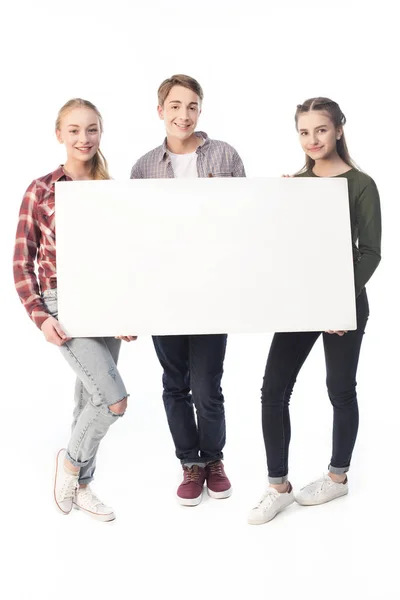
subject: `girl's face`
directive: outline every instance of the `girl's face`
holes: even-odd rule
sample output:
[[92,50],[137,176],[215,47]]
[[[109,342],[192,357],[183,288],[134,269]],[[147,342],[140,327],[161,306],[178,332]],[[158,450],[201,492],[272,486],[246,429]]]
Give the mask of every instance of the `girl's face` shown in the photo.
[[328,114],[322,111],[311,111],[306,113],[301,113],[298,118],[297,127],[299,134],[301,146],[306,154],[315,161],[325,159],[333,158],[337,153],[336,145],[343,133],[342,128],[335,128]]
[[100,123],[96,112],[89,108],[83,107],[79,107],[71,110],[64,115],[61,120],[60,127],[56,132],[58,141],[65,144],[68,159],[83,162],[87,162],[91,160],[96,153],[99,147],[101,136]]

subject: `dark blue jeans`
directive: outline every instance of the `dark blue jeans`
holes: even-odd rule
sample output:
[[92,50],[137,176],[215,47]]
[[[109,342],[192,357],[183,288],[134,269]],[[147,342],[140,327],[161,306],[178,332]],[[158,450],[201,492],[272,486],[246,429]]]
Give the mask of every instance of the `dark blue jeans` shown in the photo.
[[[189,463],[203,464],[223,458],[223,449],[226,437],[224,402],[221,386],[221,382],[227,339],[226,334],[216,335],[154,336],[153,341],[158,358],[163,368],[163,399],[169,426],[175,446],[176,454],[182,464]],[[196,407],[197,425],[194,411]]]
[[357,434],[359,418],[356,390],[356,375],[361,345],[369,313],[368,299],[364,288],[356,300],[357,320],[357,330],[350,331],[341,337],[335,334],[312,332],[278,333],[274,335],[266,366],[262,391],[262,423],[270,483],[281,483],[287,480],[289,447],[291,432],[289,412],[289,402],[296,379],[300,370],[316,341],[322,333],[326,365],[328,394],[333,407],[333,446],[329,469],[332,473],[342,474],[348,471]]

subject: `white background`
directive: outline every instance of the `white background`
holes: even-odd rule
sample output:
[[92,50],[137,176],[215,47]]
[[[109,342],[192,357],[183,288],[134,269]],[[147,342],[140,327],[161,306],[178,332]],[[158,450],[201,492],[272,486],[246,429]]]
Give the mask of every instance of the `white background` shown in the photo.
[[[96,598],[268,598],[289,594],[297,598],[398,599],[396,571],[398,560],[398,451],[399,395],[396,377],[398,370],[398,153],[399,127],[397,83],[399,46],[395,2],[338,1],[326,4],[308,1],[279,3],[204,0],[196,3],[168,2],[43,2],[8,2],[1,19],[2,94],[1,99],[2,271],[2,417],[0,421],[0,448],[2,459],[1,510],[1,596],[11,600],[51,599],[89,596]],[[174,494],[181,477],[161,404],[161,372],[148,337],[123,348],[120,367],[131,396],[128,414],[109,434],[100,451],[96,492],[116,509],[118,520],[108,526],[75,513],[65,518],[56,513],[51,500],[54,451],[67,442],[74,379],[54,347],[48,346],[24,313],[13,288],[11,262],[17,215],[24,190],[32,179],[52,171],[65,157],[52,132],[57,110],[69,97],[82,96],[97,104],[105,119],[104,149],[113,178],[127,178],[134,160],[163,140],[163,128],[156,115],[156,91],[160,81],[176,72],[188,73],[200,81],[205,91],[201,129],[236,146],[250,176],[277,176],[298,170],[303,159],[292,121],[296,104],[314,95],[328,95],[339,102],[348,119],[346,133],[350,150],[357,163],[375,179],[381,193],[384,223],[383,261],[368,287],[371,313],[359,368],[360,431],[352,465],[349,497],[325,506],[310,508],[294,506],[265,526],[248,527],[245,516],[265,488],[266,476],[260,421],[259,391],[271,336],[232,336],[228,345],[224,382],[228,431],[225,464],[235,490],[231,500],[203,502],[198,508],[186,510],[176,505]],[[323,352],[318,342],[301,373],[292,400],[291,480],[295,488],[322,474],[330,459],[331,411],[325,390]]]

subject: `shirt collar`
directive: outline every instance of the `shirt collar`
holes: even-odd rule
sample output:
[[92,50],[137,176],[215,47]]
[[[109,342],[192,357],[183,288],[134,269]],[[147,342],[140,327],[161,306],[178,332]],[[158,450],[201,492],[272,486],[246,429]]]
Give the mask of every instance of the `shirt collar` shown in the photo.
[[[205,150],[209,146],[210,142],[208,135],[204,132],[200,131],[196,131],[195,134],[198,137],[202,139],[202,143],[197,147],[196,153],[199,153]],[[167,137],[163,140],[163,144],[160,147],[159,157],[158,158],[158,162],[163,161],[168,155],[167,141]]]
[[64,172],[63,165],[60,165],[52,174],[51,180],[51,184],[53,184],[58,181],[64,178],[69,181],[69,180],[73,180]]

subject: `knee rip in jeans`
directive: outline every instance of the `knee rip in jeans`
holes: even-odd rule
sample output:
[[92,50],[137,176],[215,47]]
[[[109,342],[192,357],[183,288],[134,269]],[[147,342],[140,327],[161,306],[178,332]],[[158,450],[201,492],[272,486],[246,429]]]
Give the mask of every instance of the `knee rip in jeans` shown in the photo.
[[109,411],[115,416],[123,416],[127,408],[127,396],[126,396],[114,404],[108,406]]

